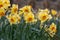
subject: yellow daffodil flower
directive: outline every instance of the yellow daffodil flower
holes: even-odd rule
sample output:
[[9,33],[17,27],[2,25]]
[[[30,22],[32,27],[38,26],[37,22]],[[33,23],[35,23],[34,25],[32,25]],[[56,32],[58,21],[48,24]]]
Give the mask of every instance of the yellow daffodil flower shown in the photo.
[[57,11],[52,9],[51,12],[53,16],[57,14]]
[[45,22],[49,17],[48,13],[44,12],[40,12],[38,15],[38,19],[42,22]]
[[10,6],[10,0],[3,0],[5,10],[6,9]]
[[14,24],[15,24],[19,23],[21,19],[19,15],[8,15],[7,18],[11,25]]
[[4,8],[4,3],[0,0],[0,8]]
[[21,10],[25,13],[26,12],[27,13],[31,12],[32,7],[30,6],[23,6],[25,7],[18,9]]
[[28,13],[30,14],[24,15],[24,19],[26,22],[27,23],[35,22],[37,20],[34,18],[34,14],[32,13]]
[[2,8],[0,8],[0,18],[3,16],[5,16],[5,10]]
[[53,37],[57,31],[56,24],[52,23],[49,28],[48,31],[49,29],[49,33],[51,37]]
[[17,14],[18,12],[18,5],[17,4],[13,4],[11,8],[11,14]]

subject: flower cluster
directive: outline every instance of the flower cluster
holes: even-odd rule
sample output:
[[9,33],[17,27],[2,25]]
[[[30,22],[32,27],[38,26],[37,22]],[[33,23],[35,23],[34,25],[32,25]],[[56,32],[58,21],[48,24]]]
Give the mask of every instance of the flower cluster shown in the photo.
[[[32,9],[33,9],[32,6],[28,5],[25,6],[21,8],[18,8],[18,4],[12,4],[12,7],[10,7],[10,1],[8,0],[0,0],[0,20],[2,20],[3,16],[5,17],[12,27],[13,24],[18,25],[16,24],[21,24],[21,23],[23,19],[23,24],[26,23],[27,24],[31,24],[35,26],[36,23],[37,25],[39,21],[40,24],[39,25],[40,30],[42,31],[43,28],[45,33],[46,32],[47,32],[49,36],[54,37],[56,35],[57,31],[57,24],[55,23],[57,19],[58,22],[58,18],[59,19],[57,15],[57,11],[53,9],[49,10],[50,9],[38,9],[38,10],[35,14]],[[52,20],[54,21],[51,21]],[[36,25],[36,27],[37,27],[37,26]]]

